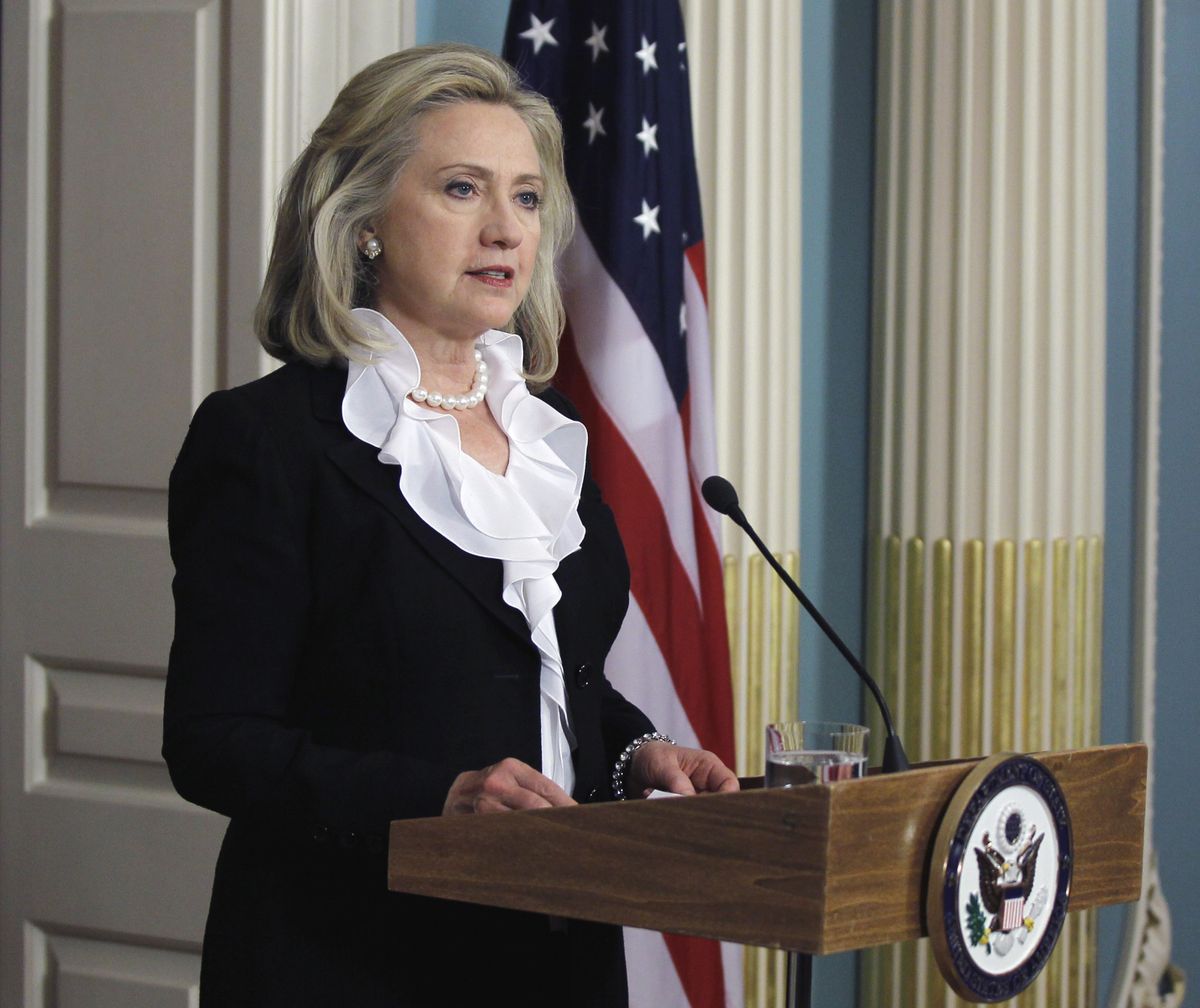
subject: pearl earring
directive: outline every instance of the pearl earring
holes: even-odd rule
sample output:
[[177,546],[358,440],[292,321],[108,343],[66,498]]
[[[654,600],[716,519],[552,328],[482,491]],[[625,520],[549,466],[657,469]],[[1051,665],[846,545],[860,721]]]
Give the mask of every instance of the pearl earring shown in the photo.
[[382,253],[382,245],[378,238],[374,237],[370,237],[364,244],[364,253],[369,260],[374,260]]

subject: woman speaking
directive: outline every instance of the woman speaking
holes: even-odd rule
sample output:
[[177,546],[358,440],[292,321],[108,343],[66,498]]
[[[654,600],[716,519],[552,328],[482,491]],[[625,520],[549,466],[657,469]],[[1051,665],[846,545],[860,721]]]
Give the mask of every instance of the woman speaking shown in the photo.
[[169,523],[177,616],[165,699],[164,755],[180,795],[230,818],[218,862],[203,949],[201,1004],[227,1006],[622,1005],[626,1000],[621,936],[615,927],[395,894],[386,891],[386,830],[395,818],[539,808],[642,795],[653,787],[683,793],[736,789],[735,776],[711,753],[675,746],[607,682],[603,665],[627,607],[628,572],[616,527],[586,469],[587,436],[567,402],[548,388],[564,318],[553,266],[573,227],[559,124],[546,100],[522,88],[509,66],[480,49],[431,45],[374,62],[348,83],[286,179],[255,327],[263,346],[286,364],[261,380],[209,396],[196,413],[171,478]]

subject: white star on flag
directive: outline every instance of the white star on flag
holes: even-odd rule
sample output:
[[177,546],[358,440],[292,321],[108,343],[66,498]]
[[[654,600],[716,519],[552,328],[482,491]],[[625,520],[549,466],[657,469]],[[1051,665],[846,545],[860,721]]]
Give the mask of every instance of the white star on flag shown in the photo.
[[519,37],[530,40],[533,44],[535,56],[539,53],[541,48],[547,44],[557,46],[558,42],[550,32],[556,19],[551,17],[546,23],[541,22],[537,16],[531,13],[531,27],[523,32],[519,33]]
[[658,124],[651,125],[643,115],[642,120],[642,128],[640,132],[636,134],[637,139],[643,144],[644,151],[644,155],[648,156],[651,150],[658,151],[658,146],[656,136]]
[[588,118],[583,123],[584,128],[588,130],[589,136],[589,146],[593,143],[597,135],[607,135],[601,121],[604,113],[604,108],[596,109],[590,101],[588,104],[589,114]]
[[592,49],[592,61],[595,63],[600,53],[609,51],[605,41],[607,26],[600,27],[593,21],[591,22],[592,34],[585,40],[584,44]]
[[650,69],[658,69],[655,53],[657,45],[657,42],[652,43],[648,41],[644,33],[641,37],[642,48],[636,52],[636,58],[642,62],[644,75],[648,73]]
[[680,325],[680,334],[684,336],[687,332],[687,308],[686,301],[681,302],[679,323]]
[[659,205],[651,208],[643,197],[641,204],[641,213],[633,218],[634,222],[642,227],[644,241],[653,233],[662,233],[657,220],[660,209]]

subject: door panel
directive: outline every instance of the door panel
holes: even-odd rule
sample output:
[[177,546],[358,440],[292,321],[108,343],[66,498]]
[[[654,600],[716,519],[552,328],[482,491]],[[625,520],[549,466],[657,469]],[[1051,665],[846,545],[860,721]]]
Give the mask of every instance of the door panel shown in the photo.
[[31,957],[45,965],[46,985],[54,1004],[62,1008],[194,1008],[198,1003],[199,958],[197,953],[140,947],[117,942],[57,934],[31,926],[27,933]]
[[[59,154],[51,182],[60,196],[51,208],[48,253],[55,266],[47,294],[53,306],[47,346],[57,431],[50,443],[51,486],[141,489],[161,494],[197,393],[215,387],[219,134],[219,0],[198,0],[161,9],[109,9],[103,3],[66,3],[60,9],[57,100],[51,110],[51,136]],[[105,500],[98,495],[93,506],[104,510]]]

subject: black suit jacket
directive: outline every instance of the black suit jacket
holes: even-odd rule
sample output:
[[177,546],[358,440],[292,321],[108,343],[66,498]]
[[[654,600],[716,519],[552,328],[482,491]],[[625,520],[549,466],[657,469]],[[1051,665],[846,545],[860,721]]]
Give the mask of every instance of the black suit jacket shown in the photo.
[[[231,818],[217,870],[204,950],[202,997],[204,1005],[453,1004],[496,995],[499,977],[509,977],[528,1004],[531,963],[541,960],[553,983],[546,1004],[624,1003],[619,931],[594,925],[551,926],[544,918],[386,893],[384,849],[387,823],[394,818],[438,815],[455,776],[511,756],[540,765],[539,658],[523,616],[501,600],[501,563],[464,553],[422,522],[398,491],[399,469],[377,461],[377,449],[352,437],[340,418],[345,371],[291,363],[258,382],[209,396],[197,412],[171,477],[169,518],[176,610],[164,719],[164,756],[181,795]],[[587,532],[581,549],[563,561],[555,575],[563,594],[555,615],[577,748],[575,797],[582,802],[611,797],[607,775],[622,746],[652,726],[604,678],[604,661],[627,606],[628,570],[613,519],[588,478],[578,508]],[[547,392],[550,404],[573,416],[563,398]]]

